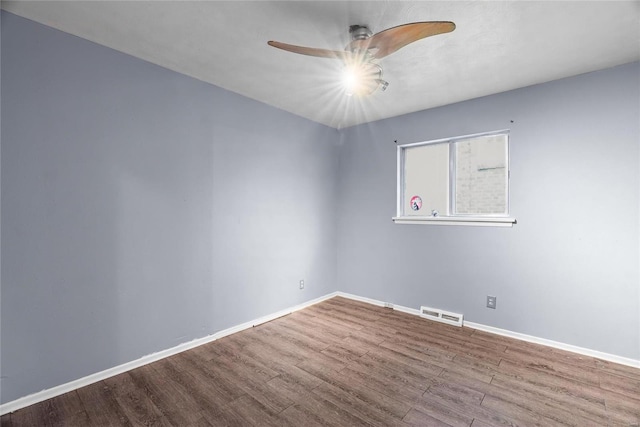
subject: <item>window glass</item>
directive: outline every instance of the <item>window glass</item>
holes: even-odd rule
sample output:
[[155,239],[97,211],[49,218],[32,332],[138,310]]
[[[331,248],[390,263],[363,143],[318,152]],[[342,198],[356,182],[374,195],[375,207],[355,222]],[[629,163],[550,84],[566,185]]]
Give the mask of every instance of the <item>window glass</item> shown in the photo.
[[486,136],[455,142],[455,199],[454,210],[455,214],[507,214],[507,182],[508,178],[507,159],[507,138],[505,134]]
[[427,216],[437,212],[445,214],[449,205],[449,149],[448,144],[433,144],[414,147],[406,150],[405,157],[405,172],[404,213],[409,216]]

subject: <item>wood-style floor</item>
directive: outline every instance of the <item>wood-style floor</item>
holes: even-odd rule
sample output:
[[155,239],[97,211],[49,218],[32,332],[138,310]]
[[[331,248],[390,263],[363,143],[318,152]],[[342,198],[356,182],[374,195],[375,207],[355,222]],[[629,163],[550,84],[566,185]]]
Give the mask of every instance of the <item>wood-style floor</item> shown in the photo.
[[474,426],[627,426],[640,424],[640,370],[600,360],[469,329],[444,325],[395,311],[341,298],[334,298],[290,315],[15,412],[1,417],[2,426],[126,426],[133,425],[216,426],[221,425],[258,426]]

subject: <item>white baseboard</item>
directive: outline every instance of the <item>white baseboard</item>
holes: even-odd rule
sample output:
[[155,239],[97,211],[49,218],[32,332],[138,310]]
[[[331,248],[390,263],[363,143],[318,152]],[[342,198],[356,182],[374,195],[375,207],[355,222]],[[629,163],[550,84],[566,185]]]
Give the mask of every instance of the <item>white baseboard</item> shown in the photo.
[[43,401],[100,381],[159,360],[214,341],[237,332],[265,323],[334,297],[339,293],[334,292],[326,295],[254,320],[237,325],[204,337],[180,344],[174,347],[144,356],[140,358],[55,387],[38,392],[0,405],[0,416]]
[[[357,301],[363,302],[382,307],[385,307],[387,303],[382,301],[364,297],[359,296],[339,291],[336,296],[339,296]],[[414,309],[407,307],[393,304],[393,309],[401,312],[418,316],[420,315],[420,311],[418,309]]]
[[339,296],[353,300],[362,302],[377,306],[384,307],[385,305],[386,304],[382,301],[377,300],[364,297],[339,291],[340,292],[336,292],[336,295]]
[[[592,357],[619,364],[637,368],[640,368],[640,360],[637,360],[616,355],[589,349],[524,334],[481,324],[472,322],[465,320],[463,326],[503,336],[546,346],[579,354]],[[342,292],[337,292],[337,295],[354,300],[363,302],[378,306],[384,307],[386,302]],[[406,313],[420,316],[420,310],[393,304],[393,309]]]

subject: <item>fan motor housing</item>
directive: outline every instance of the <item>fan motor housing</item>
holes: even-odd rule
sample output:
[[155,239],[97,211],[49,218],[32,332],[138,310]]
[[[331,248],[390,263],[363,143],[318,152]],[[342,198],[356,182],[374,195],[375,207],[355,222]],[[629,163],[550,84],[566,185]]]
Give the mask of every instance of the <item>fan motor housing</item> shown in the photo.
[[363,40],[368,38],[372,36],[372,32],[367,26],[359,25],[351,25],[349,28],[349,32],[351,36],[352,40]]

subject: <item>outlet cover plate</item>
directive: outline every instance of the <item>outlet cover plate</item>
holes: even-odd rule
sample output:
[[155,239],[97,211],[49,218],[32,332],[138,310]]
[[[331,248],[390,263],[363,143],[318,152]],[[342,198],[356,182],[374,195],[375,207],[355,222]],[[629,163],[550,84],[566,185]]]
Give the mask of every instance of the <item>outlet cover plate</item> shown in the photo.
[[493,296],[487,296],[486,305],[487,307],[492,309],[496,309],[497,301],[497,297]]

